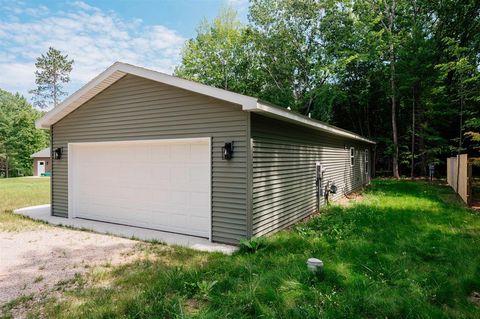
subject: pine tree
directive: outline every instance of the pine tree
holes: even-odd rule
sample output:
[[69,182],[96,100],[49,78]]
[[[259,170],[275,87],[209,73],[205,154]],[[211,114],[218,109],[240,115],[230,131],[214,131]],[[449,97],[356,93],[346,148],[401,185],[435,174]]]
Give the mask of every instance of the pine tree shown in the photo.
[[56,107],[60,102],[61,98],[67,94],[63,89],[63,84],[70,81],[69,75],[72,70],[72,66],[75,60],[68,60],[68,55],[62,55],[62,52],[50,46],[48,51],[40,56],[35,64],[37,69],[35,72],[37,88],[29,92],[34,95],[34,106],[44,110],[51,106]]

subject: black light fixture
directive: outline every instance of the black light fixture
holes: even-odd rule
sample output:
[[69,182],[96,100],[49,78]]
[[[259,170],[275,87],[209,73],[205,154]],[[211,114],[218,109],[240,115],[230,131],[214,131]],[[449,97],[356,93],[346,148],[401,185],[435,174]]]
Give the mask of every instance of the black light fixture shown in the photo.
[[225,160],[229,160],[232,158],[233,154],[233,141],[231,142],[226,142],[224,146],[222,148],[222,159]]
[[53,153],[53,158],[57,160],[62,158],[63,148],[56,148]]

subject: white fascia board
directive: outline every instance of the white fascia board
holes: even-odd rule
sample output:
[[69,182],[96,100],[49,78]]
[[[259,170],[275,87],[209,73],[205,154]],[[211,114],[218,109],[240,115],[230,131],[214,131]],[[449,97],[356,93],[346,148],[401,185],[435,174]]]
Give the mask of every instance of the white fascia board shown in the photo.
[[111,85],[125,75],[129,74],[137,76],[197,93],[240,105],[244,108],[249,108],[256,107],[257,103],[257,99],[255,98],[224,90],[183,79],[155,71],[132,65],[120,62],[115,63],[65,100],[38,120],[36,122],[37,128],[48,128],[62,118]]
[[365,138],[352,132],[335,127],[316,120],[314,120],[294,112],[288,110],[258,102],[256,108],[246,109],[249,111],[261,113],[265,113],[272,116],[294,123],[304,126],[319,130],[336,135],[372,144],[376,144],[376,142]]
[[[118,63],[116,63],[94,78],[85,85],[47,113],[41,118],[36,121],[36,128],[48,128],[53,124],[68,114],[76,108],[113,83],[113,78],[117,78],[117,80],[125,75],[118,71]],[[99,90],[94,95],[90,94],[96,86]],[[112,77],[111,81],[105,81]]]
[[48,128],[105,89],[126,75],[130,74],[204,95],[236,104],[242,106],[242,110],[247,111],[264,113],[291,122],[327,132],[337,135],[373,144],[376,143],[354,133],[328,125],[293,112],[261,102],[256,98],[213,87],[140,67],[120,62],[115,63],[85,85],[41,118],[36,121],[37,128]]

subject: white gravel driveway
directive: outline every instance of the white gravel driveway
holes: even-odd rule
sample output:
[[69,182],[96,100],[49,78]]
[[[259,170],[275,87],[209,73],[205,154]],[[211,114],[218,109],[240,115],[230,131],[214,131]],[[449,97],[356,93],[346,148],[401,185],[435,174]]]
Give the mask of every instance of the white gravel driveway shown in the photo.
[[56,227],[44,226],[37,229],[17,232],[0,232],[0,305],[23,295],[37,294],[51,289],[59,282],[73,278],[76,273],[84,273],[92,266],[108,264],[117,265],[128,261],[133,253],[138,241],[105,235]]

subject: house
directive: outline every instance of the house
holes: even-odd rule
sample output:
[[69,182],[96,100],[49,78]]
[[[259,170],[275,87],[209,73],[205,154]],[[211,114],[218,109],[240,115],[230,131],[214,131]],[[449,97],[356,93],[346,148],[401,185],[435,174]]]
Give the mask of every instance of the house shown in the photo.
[[251,97],[208,86],[132,65],[117,62],[95,78],[37,121],[37,126],[50,130],[54,158],[52,168],[52,200],[51,213],[56,216],[96,220],[204,237],[214,242],[236,244],[240,239],[268,234],[284,228],[317,211],[325,202],[326,192],[334,200],[370,182],[370,156],[374,142],[353,133],[309,118]]
[[49,147],[41,150],[31,155],[30,157],[33,158],[33,175],[36,176],[42,176],[49,175],[51,171],[51,162],[50,149]]

